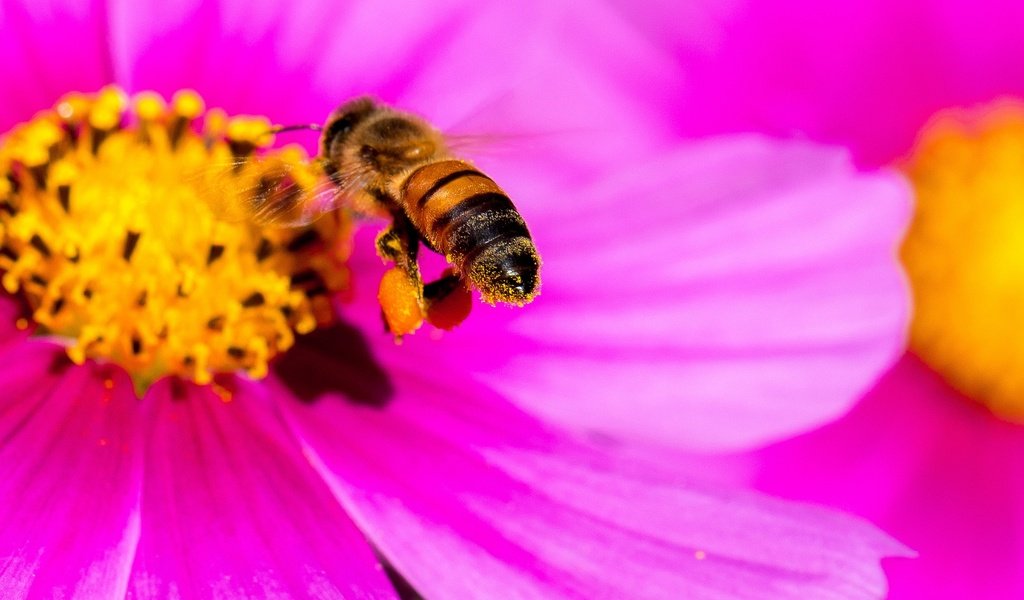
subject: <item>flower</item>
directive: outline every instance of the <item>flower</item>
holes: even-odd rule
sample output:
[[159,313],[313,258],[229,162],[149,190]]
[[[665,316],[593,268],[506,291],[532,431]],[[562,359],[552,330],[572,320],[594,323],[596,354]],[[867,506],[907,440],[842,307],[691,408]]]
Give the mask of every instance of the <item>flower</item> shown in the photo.
[[[372,290],[382,270],[368,229],[356,235],[347,263],[354,300],[335,305],[340,320],[323,322],[251,379],[212,368],[213,386],[184,352],[155,362],[176,363],[183,378],[143,378],[124,351],[93,361],[31,331],[45,320],[8,295],[0,303],[0,390],[0,589],[12,597],[55,594],[76,597],[390,597],[395,593],[380,564],[428,597],[667,597],[681,592],[693,597],[878,597],[885,590],[877,560],[905,549],[872,527],[836,513],[714,485],[686,475],[702,467],[678,450],[648,446],[651,441],[704,448],[741,447],[795,432],[839,413],[898,348],[905,315],[902,284],[890,256],[905,219],[906,188],[893,175],[858,173],[843,154],[810,144],[741,137],[677,148],[661,132],[658,96],[674,84],[660,55],[600,7],[583,15],[566,5],[306,5],[285,8],[274,3],[70,4],[54,7],[8,6],[3,15],[9,85],[23,91],[0,99],[0,119],[8,129],[75,90],[90,92],[114,81],[130,91],[197,89],[210,106],[271,116],[276,123],[309,122],[355,94],[369,93],[429,115],[440,124],[500,133],[565,134],[486,165],[526,214],[545,260],[545,290],[534,306],[514,312],[481,307],[461,328],[438,339],[420,333],[397,346],[382,332]],[[4,230],[44,263],[77,256],[45,217],[65,208],[31,186],[58,176],[26,169],[11,180],[13,194],[37,193],[35,230]],[[95,219],[116,249],[100,273],[145,267],[170,278],[143,250],[147,233]],[[170,189],[167,180],[134,181],[145,152],[132,146],[104,176],[143,195]],[[147,227],[183,241],[204,223],[198,209],[190,220],[148,216]],[[186,250],[245,265],[255,240],[237,237],[218,254],[209,243]],[[239,307],[260,309],[274,301],[272,272],[260,302],[232,295]],[[11,289],[50,285],[41,271],[25,270],[16,287],[11,269]],[[218,299],[180,305],[180,315],[193,319]],[[31,306],[59,314],[66,308],[42,293]],[[155,96],[135,104],[143,138],[147,111]],[[110,194],[111,211],[124,207],[125,194]],[[299,298],[289,314],[317,311]],[[40,167],[25,158],[35,133],[14,164]],[[172,100],[170,116],[191,115]],[[58,331],[80,339],[83,327]]]
[[[814,432],[743,457],[754,461],[752,478],[762,490],[806,501],[823,502],[867,517],[919,552],[917,560],[888,563],[892,598],[1016,598],[1024,594],[1020,568],[1024,551],[1014,530],[1021,517],[1019,453],[1024,434],[1020,426],[1019,353],[1016,333],[1021,221],[1016,215],[1020,197],[1021,99],[1024,95],[1018,33],[1024,14],[1018,4],[999,2],[872,2],[822,8],[806,1],[757,1],[742,10],[724,10],[708,26],[703,45],[678,28],[661,28],[660,43],[673,49],[676,67],[689,74],[687,87],[677,92],[694,111],[680,112],[678,132],[707,134],[735,130],[802,136],[847,146],[860,165],[898,165],[915,187],[918,210],[902,253],[917,301],[908,352],[845,419]],[[644,14],[632,14],[633,23],[644,24]]]

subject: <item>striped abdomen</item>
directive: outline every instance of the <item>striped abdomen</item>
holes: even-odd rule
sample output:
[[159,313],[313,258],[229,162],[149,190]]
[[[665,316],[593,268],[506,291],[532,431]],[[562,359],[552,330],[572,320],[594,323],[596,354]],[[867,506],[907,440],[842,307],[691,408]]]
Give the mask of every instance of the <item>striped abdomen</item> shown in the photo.
[[488,177],[468,163],[457,160],[446,160],[428,164],[415,170],[402,185],[400,200],[407,214],[426,240],[441,253],[481,291],[485,300],[521,304],[531,301],[539,289],[539,258],[525,223],[507,195]]

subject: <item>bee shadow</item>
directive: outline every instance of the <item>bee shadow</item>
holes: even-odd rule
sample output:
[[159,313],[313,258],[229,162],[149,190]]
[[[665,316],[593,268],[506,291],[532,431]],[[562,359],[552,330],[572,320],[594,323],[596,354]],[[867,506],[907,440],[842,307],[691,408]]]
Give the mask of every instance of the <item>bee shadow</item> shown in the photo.
[[355,404],[373,407],[383,407],[388,403],[395,390],[388,373],[377,363],[365,338],[359,330],[347,323],[339,322],[331,326],[318,329],[297,339],[296,344],[275,362],[273,369],[280,379],[300,401],[310,403],[318,401],[325,396],[339,396]]

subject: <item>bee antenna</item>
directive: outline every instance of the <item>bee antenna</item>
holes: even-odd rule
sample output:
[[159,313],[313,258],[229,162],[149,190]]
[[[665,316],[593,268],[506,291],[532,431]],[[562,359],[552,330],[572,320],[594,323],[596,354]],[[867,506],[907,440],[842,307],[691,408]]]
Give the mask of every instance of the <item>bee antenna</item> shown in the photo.
[[322,131],[323,127],[318,124],[296,124],[298,125],[276,126],[270,129],[268,133],[275,134],[291,131],[302,130]]

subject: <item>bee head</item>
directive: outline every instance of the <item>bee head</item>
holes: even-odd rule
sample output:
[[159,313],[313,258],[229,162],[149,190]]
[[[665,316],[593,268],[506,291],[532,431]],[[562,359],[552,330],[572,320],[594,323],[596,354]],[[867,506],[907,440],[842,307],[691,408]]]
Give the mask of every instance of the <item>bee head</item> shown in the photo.
[[321,155],[334,165],[339,164],[351,137],[356,128],[382,109],[378,105],[372,98],[362,97],[343,104],[334,111],[327,120],[324,126],[320,144],[321,148]]
[[432,127],[417,117],[396,111],[365,97],[344,104],[333,113],[325,125],[321,143],[322,156],[339,172],[373,172],[387,176],[396,175],[404,170],[418,165],[433,156],[444,147],[441,135]]

